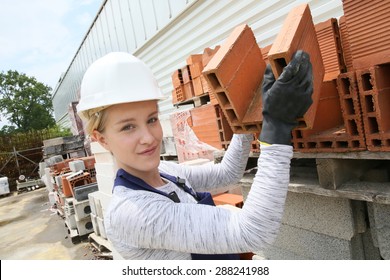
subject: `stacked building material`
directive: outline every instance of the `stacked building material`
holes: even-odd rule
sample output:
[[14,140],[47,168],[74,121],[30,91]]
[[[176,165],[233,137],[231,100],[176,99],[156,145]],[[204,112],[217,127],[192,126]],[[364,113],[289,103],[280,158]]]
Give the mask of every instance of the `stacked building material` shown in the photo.
[[386,1],[358,1],[344,0],[343,5],[346,29],[348,34],[348,44],[350,47],[353,69],[357,79],[359,99],[361,104],[362,115],[364,127],[364,132],[368,150],[373,151],[390,151],[390,83],[388,78],[390,74],[390,49],[388,43],[390,39],[390,19],[388,15],[390,11],[390,2]]
[[348,38],[351,49],[352,61],[354,69],[360,69],[370,67],[374,65],[386,63],[390,63],[390,50],[388,43],[390,40],[390,16],[389,18],[390,5],[390,1],[363,1],[343,0],[343,7],[348,33]]
[[357,70],[356,72],[361,104],[366,141],[368,150],[373,151],[390,151],[390,69],[390,64],[381,64],[370,67],[367,69]]
[[346,152],[367,150],[372,151],[390,151],[390,82],[387,82],[390,69],[390,50],[387,44],[390,38],[390,20],[385,14],[390,11],[390,2],[385,4],[376,1],[371,5],[365,2],[345,0],[343,5],[345,14],[338,20],[333,18],[314,25],[308,4],[298,5],[289,13],[281,30],[273,44],[260,49],[250,28],[246,25],[237,26],[203,69],[203,73],[208,83],[210,99],[213,95],[220,107],[234,133],[260,132],[262,119],[261,110],[261,82],[266,63],[270,63],[276,78],[291,59],[295,50],[302,49],[309,53],[313,67],[314,84],[313,103],[309,110],[300,120],[298,128],[293,131],[292,143],[296,152]]
[[[204,67],[210,60],[219,48],[217,45],[214,49],[208,48],[204,50],[203,54],[193,54],[189,56],[186,60],[186,65],[180,69],[176,69],[171,76],[172,80],[173,87],[172,96],[172,103],[175,105],[180,105],[181,103],[191,101],[195,97],[206,95],[210,94],[210,88],[202,73]],[[217,104],[217,102],[213,102],[213,104]]]
[[260,109],[261,107],[261,97],[259,88],[265,68],[265,63],[262,58],[261,51],[257,44],[252,30],[246,25],[241,25],[235,28],[221,47],[203,70],[207,81],[220,105],[234,133],[255,132],[260,131],[262,117]]
[[286,19],[281,30],[273,43],[268,55],[268,59],[271,65],[274,74],[277,79],[282,72],[284,68],[291,60],[294,53],[298,50],[304,50],[310,55],[310,59],[313,66],[313,96],[312,94],[313,103],[305,114],[302,119],[299,120],[299,126],[304,129],[313,127],[321,91],[322,83],[325,71],[320,49],[310,10],[308,4],[302,4],[291,10]]
[[330,19],[315,25],[315,27],[323,61],[324,61],[325,73],[320,93],[317,110],[312,129],[304,130],[293,130],[293,141],[294,150],[302,152],[345,152],[365,149],[364,134],[361,119],[361,112],[356,82],[354,74],[345,74],[346,68],[343,59],[339,27],[336,19]]

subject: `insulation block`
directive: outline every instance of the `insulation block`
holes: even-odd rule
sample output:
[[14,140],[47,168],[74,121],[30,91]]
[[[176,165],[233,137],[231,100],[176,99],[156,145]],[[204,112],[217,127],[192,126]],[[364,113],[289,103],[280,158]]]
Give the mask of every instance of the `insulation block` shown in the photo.
[[346,22],[353,61],[352,61],[354,69],[356,70],[365,68],[379,64],[390,62],[390,50],[389,46],[390,38],[390,19],[389,15],[390,11],[390,1],[362,1],[344,0],[343,3],[344,14]]
[[[252,30],[246,25],[240,25],[235,28],[221,47],[203,70],[206,79],[212,91],[229,122],[234,132],[239,133],[250,131],[258,131],[262,119],[261,106],[251,109],[251,105],[258,106],[261,100],[260,93],[258,90],[262,80],[265,68],[265,63],[262,57],[261,51],[257,44]],[[245,116],[250,111],[252,115]]]
[[390,64],[381,64],[362,70],[357,70],[356,72],[361,103],[364,127],[365,134],[368,150],[375,151],[390,151],[390,78]]
[[325,74],[324,81],[332,80],[334,77],[343,72],[346,72],[346,67],[344,61],[341,43],[338,23],[336,18],[332,18],[328,20],[317,24],[316,23],[315,28],[323,62],[325,70]]
[[348,72],[353,71],[352,55],[351,50],[348,31],[345,19],[345,16],[341,16],[339,20],[339,28],[343,53],[344,62],[346,67],[346,71],[344,72]]
[[173,87],[176,88],[183,84],[183,79],[181,69],[176,69],[178,70],[175,70],[171,76]]
[[302,4],[291,10],[286,19],[281,30],[268,53],[268,58],[274,74],[276,78],[282,73],[283,69],[291,60],[294,53],[298,50],[304,50],[310,55],[310,59],[313,66],[313,96],[312,94],[313,103],[309,109],[299,121],[301,129],[312,128],[316,114],[321,89],[321,85],[323,80],[325,71],[321,54],[310,10],[308,4]]

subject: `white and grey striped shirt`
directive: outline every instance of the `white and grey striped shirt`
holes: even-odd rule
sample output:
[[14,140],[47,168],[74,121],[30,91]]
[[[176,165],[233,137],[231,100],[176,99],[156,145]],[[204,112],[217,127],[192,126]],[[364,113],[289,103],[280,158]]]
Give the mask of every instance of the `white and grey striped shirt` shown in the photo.
[[[125,259],[191,259],[190,253],[209,254],[217,254],[238,253],[258,251],[274,241],[280,225],[289,181],[290,163],[292,156],[292,147],[285,145],[261,146],[261,154],[258,160],[258,169],[248,196],[241,211],[232,211],[223,208],[197,204],[193,197],[182,190],[173,183],[170,182],[158,189],[167,193],[175,190],[182,203],[175,203],[167,197],[147,191],[135,191],[122,186],[117,186],[114,190],[111,202],[104,219],[107,235],[117,252]],[[241,179],[244,173],[253,135],[234,135],[230,145],[221,163],[196,166],[181,165],[171,162],[161,161],[159,171],[186,179],[186,184],[196,191],[210,191],[225,192]]]

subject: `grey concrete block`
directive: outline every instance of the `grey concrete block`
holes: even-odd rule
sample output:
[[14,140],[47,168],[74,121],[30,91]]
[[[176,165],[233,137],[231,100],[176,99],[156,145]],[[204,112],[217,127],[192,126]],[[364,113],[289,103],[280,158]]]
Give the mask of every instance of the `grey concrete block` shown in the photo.
[[353,213],[352,210],[350,200],[341,198],[336,198],[320,196],[309,194],[297,193],[289,192],[287,196],[282,223],[285,224],[310,231],[342,239],[349,240],[355,235],[356,231]]
[[372,163],[366,160],[344,159],[316,159],[317,169],[320,186],[327,189],[336,189],[346,182],[351,181],[358,181],[364,173],[372,167]]
[[370,260],[380,260],[381,258],[380,254],[379,249],[376,245],[375,247],[374,245],[370,228],[369,230],[368,228],[367,231],[362,234],[362,237],[364,249],[365,259]]
[[390,205],[384,204],[372,203],[368,203],[370,225],[374,236],[375,233],[374,241],[376,238],[376,244],[379,249],[381,255],[383,259],[390,260]]
[[255,252],[255,254],[262,256],[267,259],[309,259],[318,260],[359,259],[364,259],[364,254],[363,247],[360,235],[349,240],[334,237],[282,224],[279,234],[273,245],[260,252]]

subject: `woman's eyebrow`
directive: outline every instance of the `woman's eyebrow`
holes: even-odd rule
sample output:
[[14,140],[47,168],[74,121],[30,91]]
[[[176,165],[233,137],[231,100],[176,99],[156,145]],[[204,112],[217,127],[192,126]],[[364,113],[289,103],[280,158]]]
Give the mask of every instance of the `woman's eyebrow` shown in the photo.
[[[136,119],[134,118],[126,118],[121,120],[120,120],[114,124],[116,124],[116,125],[129,122],[136,121]],[[151,113],[148,116],[148,118],[156,114],[158,114],[158,111],[155,111]]]
[[135,118],[127,118],[125,119],[119,120],[119,121],[114,124],[120,124],[130,122],[135,121]]

